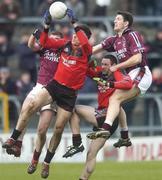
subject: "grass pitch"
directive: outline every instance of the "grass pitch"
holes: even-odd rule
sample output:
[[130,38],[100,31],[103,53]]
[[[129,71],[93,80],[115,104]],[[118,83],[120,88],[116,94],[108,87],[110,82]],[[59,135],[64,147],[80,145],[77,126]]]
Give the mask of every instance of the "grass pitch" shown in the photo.
[[[162,180],[162,162],[160,161],[142,162],[131,162],[123,163],[107,161],[103,163],[97,163],[95,171],[91,177],[90,180]],[[40,176],[41,165],[39,165],[37,171],[32,175],[28,175],[26,171],[28,164],[0,164],[0,180],[38,180],[42,179]],[[50,173],[48,180],[78,180],[83,167],[83,164],[61,163],[57,163],[55,164],[51,164]]]

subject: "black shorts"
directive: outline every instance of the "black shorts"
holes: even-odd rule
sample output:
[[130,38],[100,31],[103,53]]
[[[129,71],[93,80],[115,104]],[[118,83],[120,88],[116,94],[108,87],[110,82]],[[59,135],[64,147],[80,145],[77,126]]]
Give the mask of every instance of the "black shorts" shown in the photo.
[[72,112],[75,105],[76,100],[77,96],[77,91],[73,89],[67,87],[58,83],[57,81],[53,80],[46,86],[45,87],[51,96],[54,102],[55,100],[57,104],[57,105],[61,107],[67,111],[68,111]]
[[[93,127],[93,130],[96,131],[99,129],[97,128],[102,128],[102,126],[106,118],[107,108],[105,108],[100,110],[96,109],[95,110],[95,115],[98,125],[98,127]],[[110,131],[111,135],[115,132],[118,127],[119,122],[118,119],[119,118],[116,118],[112,125],[111,130]]]

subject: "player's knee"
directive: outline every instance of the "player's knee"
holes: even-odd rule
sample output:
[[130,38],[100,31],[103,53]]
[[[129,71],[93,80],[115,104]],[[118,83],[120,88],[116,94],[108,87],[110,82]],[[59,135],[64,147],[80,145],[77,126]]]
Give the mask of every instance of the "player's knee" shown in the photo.
[[86,170],[88,174],[92,174],[94,170],[94,166],[90,163],[91,164],[87,164]]
[[20,113],[19,117],[22,121],[25,120],[24,117],[28,117],[30,115],[31,109],[28,103],[28,106],[22,108]]
[[109,101],[109,103],[119,102],[123,99],[122,98],[121,96],[116,94],[117,95],[114,95],[110,96]]
[[30,103],[29,101],[28,109],[29,111],[33,111],[37,108],[37,104],[35,100],[33,99],[31,99]]
[[42,127],[38,128],[37,132],[38,136],[42,137],[46,136],[46,129]]
[[57,134],[61,134],[63,131],[64,130],[64,126],[61,124],[57,125],[56,126],[55,131]]
[[87,154],[87,159],[88,161],[94,159],[95,157],[95,153],[94,155],[93,151],[88,151]]
[[94,170],[95,169],[91,167],[87,167],[87,169],[86,169],[88,174],[92,174]]

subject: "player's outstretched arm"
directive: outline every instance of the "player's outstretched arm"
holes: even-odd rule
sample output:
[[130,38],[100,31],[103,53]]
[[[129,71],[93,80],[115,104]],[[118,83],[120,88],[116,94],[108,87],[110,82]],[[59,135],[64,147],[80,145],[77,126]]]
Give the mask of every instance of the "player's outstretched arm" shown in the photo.
[[88,26],[84,24],[80,24],[78,23],[78,19],[76,17],[74,13],[71,9],[68,8],[67,11],[67,16],[69,17],[70,21],[73,26],[77,36],[82,47],[86,53],[87,54],[91,55],[92,53],[92,47],[89,42],[89,38],[91,37],[91,32]]
[[114,76],[115,80],[114,82],[108,82],[107,85],[112,88],[119,89],[128,90],[132,88],[133,86],[133,82],[130,77],[129,75],[125,75],[119,70],[118,70],[114,72]]
[[102,51],[103,51],[102,44],[99,44],[94,46],[93,45],[92,54],[96,54]]
[[52,22],[52,18],[50,14],[49,10],[46,10],[45,14],[44,15],[44,23],[43,21],[44,27],[45,29],[49,30],[49,28]]
[[125,69],[136,65],[141,63],[142,59],[142,54],[140,53],[138,53],[134,55],[130,57],[130,58],[123,62],[117,64],[111,67],[110,68],[111,71],[114,72],[119,69]]
[[49,28],[52,22],[52,18],[49,12],[50,11],[46,11],[45,15],[44,16],[44,31],[41,33],[40,38],[40,45],[45,48],[57,48],[55,49],[63,47],[67,42],[67,40],[63,39],[65,38],[59,39],[49,38],[48,35]]
[[41,47],[37,41],[38,40],[39,40],[41,32],[39,29],[36,29],[30,36],[28,42],[28,47],[34,51],[38,51],[42,48]]

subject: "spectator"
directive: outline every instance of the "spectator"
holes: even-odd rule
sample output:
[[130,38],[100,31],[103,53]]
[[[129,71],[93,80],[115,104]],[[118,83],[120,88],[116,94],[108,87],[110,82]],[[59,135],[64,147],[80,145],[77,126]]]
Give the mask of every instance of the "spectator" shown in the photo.
[[19,5],[18,1],[10,0],[3,0],[0,5],[0,13],[1,15],[9,20],[13,21],[20,17],[21,13],[20,3]]
[[0,70],[0,91],[3,92],[4,92],[10,95],[16,95],[17,91],[17,89],[14,81],[12,80],[9,68],[5,67],[1,67]]
[[11,47],[11,42],[10,44],[7,37],[4,33],[0,33],[0,67],[4,67],[8,65],[8,59],[12,54],[13,56],[14,50],[12,46]]
[[44,0],[46,1],[42,1],[42,2],[38,8],[37,13],[35,13],[39,16],[45,15],[44,14],[47,9],[49,9],[50,5],[55,1],[53,0]]
[[20,17],[21,13],[21,7],[19,3],[17,2],[19,1],[9,0],[3,0],[0,4],[0,13],[1,17],[7,18],[10,21],[7,23],[2,23],[0,26],[1,31],[6,33],[9,39],[11,39],[14,32],[15,27],[14,22]]
[[20,79],[18,79],[16,84],[17,86],[18,91],[17,91],[19,98],[20,102],[22,103],[31,89],[34,87],[34,83],[31,82],[31,77],[29,73],[30,72],[23,72],[20,77]]
[[17,53],[19,57],[19,66],[20,70],[24,71],[29,72],[31,77],[31,81],[34,83],[36,82],[37,72],[37,65],[38,59],[36,53],[31,50],[32,49],[29,49],[27,45],[29,37],[29,34],[25,33],[23,33],[20,39],[20,42],[16,50],[17,50]]
[[162,12],[162,0],[155,0],[154,3],[155,1],[154,13],[155,15],[160,16],[161,16]]
[[137,0],[137,14],[142,15],[152,15],[156,13],[154,13],[155,7],[155,1],[149,0],[144,0],[140,1],[142,0]]
[[106,16],[107,14],[107,7],[110,5],[111,1],[109,0],[96,0],[96,5],[94,10],[93,13],[94,16]]
[[35,16],[38,8],[39,6],[44,0],[18,0],[20,1],[23,12],[23,16]]
[[150,91],[153,92],[157,93],[158,92],[162,92],[162,71],[160,67],[156,67],[154,68],[153,68],[152,72],[153,80]]
[[[12,80],[9,68],[5,67],[1,68],[0,69],[0,91],[5,93],[9,95],[16,95],[17,91],[17,89],[14,81]],[[15,104],[11,101],[9,101],[9,112],[10,126],[12,127],[16,121],[16,119],[18,115],[17,113]]]
[[120,7],[120,10],[123,11],[128,11],[134,14],[136,13],[136,6],[137,2],[133,0],[117,0],[116,7]]
[[150,44],[149,57],[149,63],[151,68],[153,69],[155,67],[160,66],[158,65],[162,64],[162,52],[161,54],[162,46],[162,29],[159,29],[156,34],[155,37],[154,42],[153,40]]
[[77,15],[79,18],[85,16],[85,10],[84,12],[85,7],[82,1],[78,0],[66,0],[65,2],[68,8],[72,9],[73,10],[76,15],[77,13]]
[[71,28],[70,29],[68,25],[66,25],[62,27],[61,31],[64,35],[64,38],[68,40],[71,40],[72,37],[72,33]]
[[[155,125],[159,125],[161,124],[158,110],[157,103],[152,99],[145,99],[144,103],[145,103],[144,109],[145,114],[144,119],[145,124],[148,125],[149,121],[148,122],[149,118],[149,111],[150,107],[154,108],[152,109],[154,117],[153,115],[153,124]],[[154,67],[152,71],[152,75],[153,79],[152,84],[149,91],[153,93],[161,93],[162,91],[162,72],[161,67]]]

